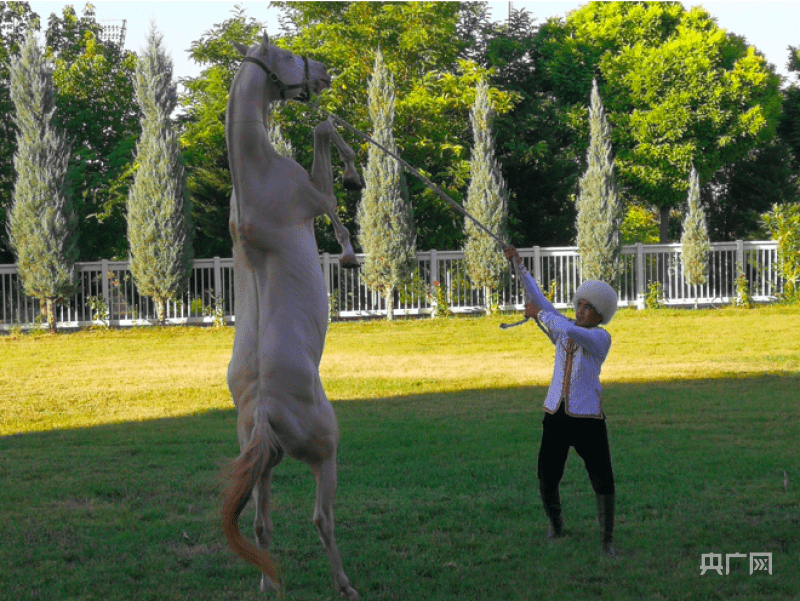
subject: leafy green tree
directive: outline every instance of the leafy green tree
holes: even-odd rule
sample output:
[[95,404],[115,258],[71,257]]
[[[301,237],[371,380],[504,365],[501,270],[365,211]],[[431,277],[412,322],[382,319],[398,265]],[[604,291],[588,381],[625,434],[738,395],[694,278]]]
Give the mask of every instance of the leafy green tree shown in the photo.
[[622,245],[631,245],[639,243],[646,244],[657,244],[659,240],[659,230],[658,215],[651,210],[637,205],[631,205],[627,209],[625,218],[620,226],[620,240]]
[[684,9],[680,2],[592,2],[570,14],[565,21],[550,20],[540,28],[535,41],[536,66],[543,80],[542,87],[572,107],[567,112],[568,121],[578,128],[585,110],[583,103],[593,78],[598,77],[614,135],[617,175],[627,197],[644,205],[658,207],[661,215],[661,242],[666,242],[669,211],[684,200],[687,186],[685,175],[693,161],[703,179],[707,180],[722,166],[736,161],[774,135],[780,108],[779,78],[763,58],[741,38],[718,27],[711,16],[701,8]]
[[68,134],[72,143],[72,155],[70,159],[70,175],[74,185],[74,199],[80,225],[79,259],[83,261],[127,257],[126,224],[124,212],[133,159],[134,145],[140,134],[139,115],[134,99],[133,82],[136,65],[136,56],[113,43],[100,41],[101,27],[95,18],[92,5],[88,4],[79,18],[71,6],[66,6],[61,16],[50,15],[46,36],[48,57],[54,62],[53,80],[56,88],[59,124]]
[[792,165],[795,173],[800,173],[800,47],[794,47],[790,46],[787,66],[790,72],[795,74],[795,80],[784,91],[782,111],[777,130],[779,138],[791,149],[792,157]]
[[67,172],[70,149],[63,133],[56,128],[54,122],[55,107],[52,74],[45,57],[35,38],[34,32],[30,30],[21,48],[19,56],[12,60],[10,71],[10,91],[15,110],[15,124],[18,130],[17,149],[14,161],[17,177],[7,224],[10,242],[15,252],[18,272],[26,294],[39,299],[46,312],[50,332],[56,332],[55,302],[66,300],[73,293],[75,276],[74,264],[77,256],[77,241],[76,220],[71,201],[71,193]]
[[[477,82],[486,76],[486,70],[462,56],[467,42],[459,35],[460,3],[450,2],[280,2],[284,17],[284,44],[297,54],[309,56],[324,63],[334,78],[333,87],[320,97],[320,105],[364,131],[370,127],[366,98],[367,82],[372,70],[371,58],[380,47],[388,71],[394,75],[397,96],[395,126],[397,145],[403,158],[420,170],[456,200],[462,200],[469,178],[468,153],[471,135],[468,116]],[[453,249],[461,246],[463,236],[462,217],[414,178],[408,182],[410,197],[413,203],[418,245],[423,248]],[[301,164],[309,155],[310,149],[304,141],[310,139],[310,127],[315,122],[307,119],[304,106],[292,102],[283,113],[284,131],[295,144]],[[340,213],[345,226],[352,222],[357,199],[345,194],[336,194],[340,199]],[[511,109],[513,95],[493,89],[493,98],[497,113],[504,113]],[[363,163],[368,146],[359,142],[352,144]],[[331,247],[331,243],[321,239],[320,248]]]
[[[382,292],[386,302],[387,320],[393,320],[394,296],[395,289],[411,280],[416,266],[415,236],[412,209],[408,199],[403,170],[397,161],[373,145],[369,149],[366,169],[364,173],[365,185],[357,213],[357,221],[360,227],[359,241],[366,255],[362,270],[362,278],[369,286]],[[368,87],[369,110],[373,125],[372,136],[376,141],[393,152],[397,151],[393,134],[395,99],[393,78],[384,65],[382,53],[378,51],[375,56],[374,72]]]
[[611,129],[606,117],[596,81],[593,81],[589,113],[590,131],[590,140],[587,159],[588,167],[579,184],[577,228],[577,242],[581,259],[582,278],[586,280],[599,280],[611,283],[616,281],[619,269],[620,242],[619,231],[623,213],[622,203],[617,189],[611,143]]
[[[697,170],[692,166],[686,213],[683,222],[683,233],[681,239],[681,259],[686,283],[695,288],[707,282],[708,260],[710,252],[710,242],[707,229],[705,214],[701,203],[700,180]],[[697,299],[694,305],[697,306]]]
[[[39,16],[31,10],[29,2],[0,2],[0,232],[6,232],[7,214],[11,204],[15,177],[13,161],[16,150],[17,131],[14,125],[14,107],[10,94],[10,75],[9,71],[12,57],[16,56],[28,30],[39,30]],[[0,264],[14,262],[14,254],[5,237],[0,234]]]
[[763,215],[764,224],[778,243],[778,272],[784,279],[784,299],[790,302],[800,302],[800,202],[776,205],[768,212]]
[[[474,137],[470,163],[470,182],[464,207],[472,216],[500,238],[505,240],[508,207],[507,194],[500,167],[495,157],[495,148],[493,134],[493,111],[487,82],[481,80],[476,89],[475,101],[470,116]],[[484,288],[487,315],[491,313],[494,304],[492,300],[506,272],[507,264],[496,242],[470,220],[465,220],[465,241],[464,250],[467,269],[472,285]]]
[[[723,166],[715,173],[702,191],[703,204],[707,211],[708,225],[711,238],[715,240],[736,240],[764,236],[760,229],[763,214],[774,206],[799,201],[800,189],[797,184],[800,177],[800,89],[795,81],[782,91],[783,98],[782,109],[778,122],[776,137],[752,149],[741,159]],[[788,67],[791,73],[800,71],[800,60],[797,48],[790,47]]]
[[142,112],[142,134],[137,145],[137,165],[128,200],[128,237],[130,245],[130,270],[139,291],[155,300],[158,322],[162,324],[166,321],[166,303],[177,296],[186,286],[191,271],[193,255],[192,247],[193,227],[191,220],[191,204],[185,180],[185,170],[177,136],[171,117],[177,102],[176,86],[172,80],[172,62],[163,48],[161,36],[153,25],[148,36],[147,47],[137,65],[135,87],[136,99]]
[[723,166],[713,176],[708,184],[703,186],[701,195],[706,214],[710,239],[717,241],[728,241],[750,239],[761,236],[761,215],[775,205],[798,200],[798,174],[792,167],[792,152],[788,145],[778,137],[753,150],[740,160]]
[[180,125],[183,132],[180,141],[187,168],[187,182],[193,201],[193,219],[196,224],[196,234],[194,242],[195,255],[199,257],[230,256],[232,245],[228,224],[232,186],[229,170],[224,125],[226,108],[230,86],[241,63],[241,56],[233,45],[235,41],[250,46],[260,39],[265,25],[247,16],[244,10],[236,5],[230,18],[215,26],[190,45],[190,57],[203,68],[199,77],[182,79],[183,91],[180,98],[182,113]]
[[545,56],[538,47],[541,43],[534,17],[523,9],[511,11],[508,20],[485,29],[484,55],[480,60],[482,67],[491,68],[491,81],[497,87],[514,93],[517,99],[512,110],[496,117],[497,153],[510,194],[509,205],[509,226],[511,239],[519,246],[548,246],[574,244],[575,204],[570,199],[576,192],[580,167],[586,147],[584,129],[575,127],[569,117],[571,104],[555,94],[552,83],[540,67]]

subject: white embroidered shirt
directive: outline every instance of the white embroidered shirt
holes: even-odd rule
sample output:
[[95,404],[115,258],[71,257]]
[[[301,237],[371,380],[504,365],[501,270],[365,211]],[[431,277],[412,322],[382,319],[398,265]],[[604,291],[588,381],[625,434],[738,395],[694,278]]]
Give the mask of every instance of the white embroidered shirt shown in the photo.
[[556,413],[563,398],[566,404],[565,410],[568,415],[582,417],[604,418],[601,399],[602,388],[599,379],[600,371],[611,347],[611,335],[606,331],[598,327],[590,328],[579,327],[572,321],[560,314],[544,296],[532,276],[522,267],[520,271],[523,277],[522,281],[528,294],[542,310],[537,317],[545,329],[556,350],[553,377],[544,404],[545,412]]

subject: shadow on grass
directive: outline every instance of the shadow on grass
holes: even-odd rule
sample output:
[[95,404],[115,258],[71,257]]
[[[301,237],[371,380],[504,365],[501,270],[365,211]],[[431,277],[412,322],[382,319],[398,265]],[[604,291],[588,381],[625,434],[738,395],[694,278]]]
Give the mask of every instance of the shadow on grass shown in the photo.
[[[541,432],[543,388],[492,389],[335,403],[342,431],[336,530],[347,573],[364,599],[699,599],[791,599],[800,588],[798,527],[797,392],[800,377],[766,376],[754,378],[607,385],[604,394],[618,491],[617,562],[599,558],[593,494],[578,456],[572,453],[561,489],[569,538],[554,545],[545,544],[546,521],[539,503],[535,464]],[[7,599],[261,599],[254,570],[229,554],[218,525],[220,462],[237,454],[234,411],[212,411],[200,415],[0,438],[0,537],[0,570]],[[276,471],[273,489],[275,535],[272,552],[283,573],[286,599],[330,599],[328,565],[311,523],[314,489],[308,468],[288,459]],[[773,574],[750,573],[747,559],[734,559],[729,575],[699,574],[702,553],[773,553]],[[253,513],[249,509],[241,525],[246,533]]]

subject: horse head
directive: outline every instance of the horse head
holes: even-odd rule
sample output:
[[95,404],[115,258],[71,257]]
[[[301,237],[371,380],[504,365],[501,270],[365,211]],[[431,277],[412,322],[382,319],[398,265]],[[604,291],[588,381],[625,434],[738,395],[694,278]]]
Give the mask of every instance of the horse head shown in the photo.
[[269,83],[275,88],[273,97],[285,100],[295,99],[301,101],[310,100],[311,95],[320,93],[331,86],[331,77],[322,63],[304,57],[300,57],[285,49],[280,48],[270,43],[267,33],[264,32],[261,42],[249,48],[242,44],[234,42],[234,46],[244,58],[244,62],[249,62],[258,66],[267,74]]

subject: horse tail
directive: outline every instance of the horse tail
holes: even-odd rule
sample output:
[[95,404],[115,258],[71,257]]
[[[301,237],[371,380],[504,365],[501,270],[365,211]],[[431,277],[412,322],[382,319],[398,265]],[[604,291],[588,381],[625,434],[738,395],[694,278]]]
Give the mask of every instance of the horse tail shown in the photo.
[[227,475],[228,485],[224,493],[222,512],[222,526],[230,548],[238,555],[258,568],[274,582],[277,582],[277,574],[273,563],[267,551],[259,549],[242,535],[238,525],[239,517],[250,499],[253,489],[268,465],[270,457],[270,429],[265,408],[258,407],[255,412],[255,423],[250,441],[230,466]]

